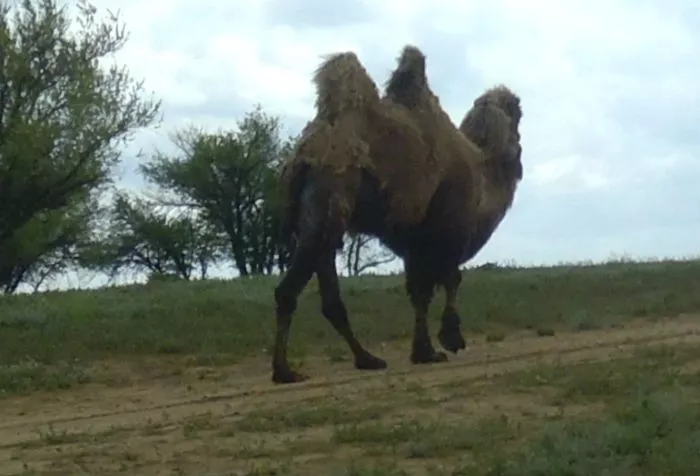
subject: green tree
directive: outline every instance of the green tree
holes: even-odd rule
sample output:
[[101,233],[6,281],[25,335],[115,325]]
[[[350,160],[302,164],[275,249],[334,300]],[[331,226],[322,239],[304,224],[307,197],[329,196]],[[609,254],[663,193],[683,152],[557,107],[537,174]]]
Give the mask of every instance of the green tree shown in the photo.
[[125,67],[106,63],[110,56],[125,46],[127,35],[117,16],[110,14],[103,21],[96,17],[97,9],[84,1],[77,1],[77,16],[73,18],[53,0],[22,0],[17,2],[3,2],[0,6],[0,204],[0,285],[9,292],[28,276],[43,276],[50,270],[59,270],[68,262],[60,257],[73,258],[98,208],[95,204],[105,187],[111,180],[113,167],[119,160],[122,147],[137,129],[154,124],[161,102],[142,98],[142,83],[132,79]]
[[72,200],[71,204],[60,209],[41,212],[19,229],[11,239],[6,240],[0,248],[0,284],[3,293],[12,293],[23,283],[31,285],[35,291],[49,278],[62,274],[72,266],[79,266],[82,251],[90,241],[96,217],[100,215],[97,200],[78,197]]
[[207,278],[208,268],[219,259],[221,246],[217,235],[209,225],[187,210],[165,210],[153,203],[136,197],[130,197],[120,192],[115,195],[108,225],[103,236],[83,255],[85,267],[105,271],[112,277],[123,271],[143,271],[163,276],[175,276],[189,281],[197,271],[201,279]]
[[240,275],[269,274],[278,269],[286,269],[288,250],[278,239],[279,218],[278,183],[278,169],[282,157],[291,151],[293,140],[281,138],[279,119],[265,113],[258,106],[240,121],[236,132],[206,133],[196,129],[186,129],[175,134],[173,140],[179,151],[175,156],[158,153],[140,168],[146,179],[174,198],[164,201],[168,204],[196,209],[226,241],[228,253]]

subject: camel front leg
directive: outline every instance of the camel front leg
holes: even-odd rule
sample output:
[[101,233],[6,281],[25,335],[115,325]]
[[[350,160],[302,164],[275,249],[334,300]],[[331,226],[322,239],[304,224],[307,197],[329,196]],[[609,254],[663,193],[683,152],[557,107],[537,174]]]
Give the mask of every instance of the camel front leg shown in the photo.
[[444,349],[456,354],[460,350],[466,348],[466,343],[461,333],[460,325],[461,319],[458,313],[456,306],[457,293],[462,280],[462,273],[458,268],[454,268],[445,278],[442,282],[445,289],[446,297],[446,303],[442,314],[440,330],[438,334],[438,340]]
[[421,266],[419,263],[406,259],[406,289],[411,301],[415,315],[414,330],[411,357],[412,363],[417,364],[446,362],[447,358],[445,353],[437,351],[433,347],[429,333],[427,320],[429,307],[433,297],[436,281],[428,266]]

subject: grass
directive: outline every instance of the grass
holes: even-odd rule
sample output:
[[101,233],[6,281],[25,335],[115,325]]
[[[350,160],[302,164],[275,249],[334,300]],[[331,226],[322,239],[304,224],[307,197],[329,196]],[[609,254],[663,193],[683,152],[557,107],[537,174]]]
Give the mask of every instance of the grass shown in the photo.
[[693,476],[697,474],[700,451],[700,407],[679,390],[671,391],[666,390],[643,395],[621,404],[602,419],[579,422],[561,422],[547,426],[529,443],[515,455],[491,454],[486,459],[490,462],[463,468],[457,474],[469,474],[488,476],[583,476],[603,474],[621,476],[625,475],[652,476],[663,474],[678,476]]
[[638,392],[647,392],[659,388],[671,387],[678,382],[686,384],[699,384],[700,380],[697,375],[681,372],[684,363],[700,360],[700,350],[699,346],[679,344],[673,347],[667,346],[659,346],[636,352],[630,357],[609,361],[579,364],[562,364],[542,365],[526,371],[508,374],[496,379],[512,391],[517,390],[529,391],[533,388],[551,387],[557,391],[552,395],[555,402],[587,401],[608,398],[617,398],[630,392],[634,389]]
[[[247,468],[233,474],[254,475],[405,476],[423,474],[434,476],[654,476],[658,475],[695,476],[700,452],[700,351],[696,344],[655,344],[606,362],[546,363],[486,379],[420,387],[415,380],[385,382],[372,394],[362,391],[308,396],[300,401],[248,401],[256,407],[241,413],[232,410],[220,416],[207,411],[176,420],[167,419],[158,438],[164,442],[159,451],[174,445],[178,456],[166,461],[175,474],[225,474],[205,472],[204,461],[218,458],[227,465],[246,464]],[[138,440],[138,432],[113,427],[101,434],[68,432],[50,427],[38,433],[36,445],[28,449],[55,448],[56,455],[82,444],[84,464],[103,457],[111,463],[118,459],[126,472],[147,471],[139,474],[154,474],[147,450],[156,440]],[[198,456],[201,467],[186,466],[187,458]],[[85,467],[88,474],[102,474],[93,466]],[[513,404],[507,407],[497,403],[506,399]]]
[[[599,418],[576,421],[549,422],[514,451],[508,451],[515,433],[511,427],[500,428],[499,439],[488,433],[482,439],[470,429],[466,440],[463,433],[452,434],[443,431],[433,438],[430,433],[415,436],[420,451],[409,456],[441,457],[454,451],[477,450],[470,463],[453,466],[434,464],[421,473],[437,476],[590,476],[597,475],[624,476],[656,476],[660,475],[697,476],[700,447],[700,407],[679,389],[671,390],[667,389],[639,396],[630,402],[621,403]],[[346,476],[405,476],[418,473],[404,469],[397,458],[388,462],[352,463],[335,474]],[[383,436],[396,438],[397,433],[410,439],[414,437],[412,432],[404,434],[393,432]],[[373,433],[371,439],[377,441],[378,433]]]
[[89,371],[81,366],[64,362],[60,362],[54,365],[43,365],[36,361],[30,359],[24,361],[0,367],[0,397],[4,395],[20,394],[40,390],[48,391],[66,389],[90,381]]
[[437,419],[427,423],[419,420],[406,420],[393,423],[357,423],[337,428],[331,441],[340,444],[356,444],[369,446],[368,452],[381,452],[377,445],[384,448],[388,446],[392,448],[392,454],[398,454],[408,458],[439,458],[463,451],[486,451],[494,445],[504,444],[515,435],[506,415],[481,419],[474,425],[464,425],[457,422],[451,423]]
[[420,473],[438,476],[577,476],[607,475],[616,476],[696,475],[700,454],[700,371],[682,371],[686,363],[700,361],[700,350],[696,345],[660,346],[637,352],[632,357],[605,363],[562,364],[542,365],[534,370],[520,371],[490,382],[489,394],[501,394],[511,391],[529,392],[531,396],[547,394],[546,390],[555,390],[557,405],[567,407],[582,399],[589,404],[589,411],[574,417],[561,415],[533,416],[531,420],[510,419],[504,414],[464,421],[453,415],[450,422],[439,419],[431,422],[414,420],[355,423],[337,428],[333,436],[335,443],[367,448],[366,455],[385,457],[360,459],[337,471],[339,475],[373,475],[392,476],[418,474],[406,461],[418,459],[428,460]]
[[[29,357],[44,364],[77,359],[88,361],[117,355],[150,354],[188,354],[213,355],[224,353],[239,357],[257,353],[271,345],[274,325],[272,291],[278,277],[262,277],[232,281],[160,282],[103,289],[0,297],[0,331],[4,337],[0,350],[0,364],[13,364]],[[670,261],[654,263],[613,263],[595,266],[478,270],[468,271],[461,291],[459,307],[467,331],[487,333],[492,329],[582,329],[608,326],[630,317],[667,316],[700,310],[700,297],[696,284],[700,278],[700,261]],[[361,338],[369,343],[406,338],[411,333],[411,311],[401,276],[369,277],[343,279],[341,284],[354,327]],[[308,346],[342,341],[320,314],[316,283],[312,282],[302,296],[293,327],[291,346],[299,352]],[[442,298],[441,293],[430,311],[434,321],[438,319]],[[335,351],[331,359],[342,360],[344,355]]]
[[325,403],[316,404],[307,401],[305,406],[301,408],[290,408],[282,407],[272,411],[260,411],[248,413],[240,420],[224,431],[225,434],[232,434],[236,432],[280,432],[292,429],[302,429],[322,425],[331,424],[336,425],[351,422],[378,419],[387,412],[388,406],[377,405],[361,406],[354,408],[343,407]]
[[[655,345],[629,356],[602,362],[541,364],[482,379],[456,375],[443,384],[411,375],[382,377],[365,391],[359,380],[344,389],[317,387],[313,396],[271,403],[271,396],[249,397],[256,409],[224,410],[217,404],[178,420],[163,418],[131,428],[115,428],[103,434],[49,426],[38,430],[36,444],[9,449],[15,462],[25,461],[33,468],[42,448],[58,458],[76,458],[51,462],[75,475],[79,464],[90,474],[106,474],[116,467],[128,472],[153,469],[153,456],[143,451],[164,440],[158,451],[174,451],[167,462],[173,474],[201,474],[205,460],[225,460],[225,469],[238,460],[250,465],[240,474],[257,475],[317,474],[336,476],[397,476],[421,474],[436,476],[609,476],[696,475],[700,457],[700,348],[680,343],[672,347]],[[98,379],[99,361],[142,358],[146,375],[177,395],[189,376],[201,371],[203,388],[192,392],[193,399],[205,392],[240,390],[221,366],[249,356],[268,360],[274,329],[272,290],[278,277],[229,281],[159,282],[97,290],[0,297],[0,397],[68,389]],[[556,339],[561,331],[585,331],[617,326],[632,318],[661,319],[700,311],[700,260],[521,269],[502,268],[467,271],[458,305],[466,331],[497,347],[511,344],[512,332],[526,330],[543,339]],[[358,337],[372,349],[387,341],[408,339],[412,330],[412,313],[401,276],[371,277],[344,279],[340,285]],[[321,315],[315,281],[303,293],[293,327],[290,354],[296,363],[313,353],[332,365],[350,366],[348,348]],[[431,334],[435,335],[443,300],[441,293],[431,308]],[[8,408],[31,415],[32,406],[12,402]],[[160,363],[179,372],[170,378],[156,366]],[[34,405],[61,399],[41,396]],[[220,381],[207,376],[222,373]]]
[[[235,281],[161,282],[85,291],[55,292],[0,297],[0,395],[70,387],[88,380],[87,367],[99,359],[149,355],[194,356],[190,361],[231,362],[244,356],[268,354],[273,339],[274,325],[272,291],[278,277],[262,277]],[[665,261],[646,263],[611,263],[592,266],[564,266],[541,268],[499,268],[468,271],[460,296],[459,309],[464,318],[465,331],[484,335],[485,340],[494,342],[506,339],[508,331],[530,329],[542,336],[551,336],[561,329],[585,330],[613,326],[632,317],[666,317],[700,310],[700,296],[696,284],[700,278],[700,261]],[[412,313],[401,276],[369,277],[343,279],[341,285],[353,325],[360,339],[371,347],[381,342],[407,338],[411,332]],[[290,356],[301,361],[309,349],[322,348],[329,362],[346,362],[349,356],[345,344],[321,315],[316,283],[312,282],[302,296],[292,331]],[[435,331],[443,299],[441,293],[430,310]]]

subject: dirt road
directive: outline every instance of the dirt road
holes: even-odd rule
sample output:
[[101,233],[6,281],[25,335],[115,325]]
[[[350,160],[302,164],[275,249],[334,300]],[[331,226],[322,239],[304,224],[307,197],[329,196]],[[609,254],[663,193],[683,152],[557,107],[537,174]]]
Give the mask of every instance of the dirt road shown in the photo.
[[331,442],[337,425],[420,413],[449,414],[467,421],[498,411],[515,417],[557,411],[534,395],[510,394],[501,387],[492,390],[487,384],[492,377],[524,370],[543,363],[613,360],[627,356],[638,349],[657,344],[691,343],[700,345],[700,322],[697,317],[685,316],[654,323],[634,322],[621,328],[538,337],[530,333],[507,336],[503,342],[488,343],[482,338],[473,342],[466,352],[450,358],[450,363],[430,366],[412,366],[407,362],[408,344],[372,349],[389,361],[390,370],[380,372],[358,372],[347,362],[331,363],[328,358],[307,359],[304,370],[312,379],[299,385],[275,386],[270,381],[267,357],[228,367],[183,367],[181,361],[164,359],[128,364],[104,363],[96,371],[96,382],[66,391],[0,400],[0,475],[38,474],[67,475],[97,474],[166,475],[266,474],[264,468],[281,464],[297,474],[327,474],[318,471],[332,463],[354,458],[358,451]]

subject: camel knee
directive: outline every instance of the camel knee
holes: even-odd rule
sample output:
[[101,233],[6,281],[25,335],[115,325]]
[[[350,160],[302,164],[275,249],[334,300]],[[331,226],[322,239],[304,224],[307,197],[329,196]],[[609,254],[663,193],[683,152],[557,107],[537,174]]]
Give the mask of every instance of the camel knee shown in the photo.
[[282,284],[280,284],[275,288],[274,293],[277,311],[278,316],[290,316],[296,311],[297,303],[297,296]]
[[442,314],[441,321],[441,325],[444,330],[448,330],[450,331],[454,330],[459,331],[461,323],[461,318],[457,310],[454,306],[447,306],[444,310]]
[[338,330],[347,328],[348,324],[348,319],[346,307],[339,297],[322,303],[322,313],[331,324]]
[[441,326],[438,335],[438,339],[445,350],[455,353],[466,348],[466,343],[460,329],[461,325],[461,320],[459,315],[454,307],[451,306],[446,308],[442,315]]
[[434,286],[428,282],[423,280],[417,280],[409,279],[406,284],[406,291],[413,307],[420,310],[427,310],[427,309],[431,302],[434,294]]

